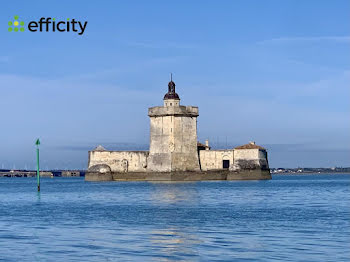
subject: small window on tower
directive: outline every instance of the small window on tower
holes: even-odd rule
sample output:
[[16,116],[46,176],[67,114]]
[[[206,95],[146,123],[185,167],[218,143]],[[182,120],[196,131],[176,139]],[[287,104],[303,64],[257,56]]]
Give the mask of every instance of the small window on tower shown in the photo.
[[172,103],[170,103],[170,106],[172,106]]

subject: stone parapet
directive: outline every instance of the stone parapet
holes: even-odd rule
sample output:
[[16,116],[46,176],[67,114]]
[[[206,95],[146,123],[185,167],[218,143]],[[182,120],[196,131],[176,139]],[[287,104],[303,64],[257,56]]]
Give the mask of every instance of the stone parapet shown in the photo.
[[183,116],[196,117],[199,115],[198,111],[198,107],[192,106],[186,106],[168,107],[159,106],[155,107],[152,107],[148,109],[148,116],[152,117],[167,116]]

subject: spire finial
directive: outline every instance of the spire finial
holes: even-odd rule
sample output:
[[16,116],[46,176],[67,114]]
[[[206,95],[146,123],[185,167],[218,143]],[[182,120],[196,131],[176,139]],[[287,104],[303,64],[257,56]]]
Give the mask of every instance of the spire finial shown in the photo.
[[168,92],[164,97],[164,99],[178,99],[179,101],[179,97],[175,90],[175,84],[172,79],[172,72],[170,75],[170,79],[171,78],[169,83],[168,84]]

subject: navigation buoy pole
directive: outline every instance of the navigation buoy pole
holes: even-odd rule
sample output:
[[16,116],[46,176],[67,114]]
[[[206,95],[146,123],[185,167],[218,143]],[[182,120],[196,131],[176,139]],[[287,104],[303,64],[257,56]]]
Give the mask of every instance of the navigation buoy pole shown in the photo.
[[36,147],[37,163],[37,187],[39,193],[40,191],[40,178],[39,163],[39,149],[40,141],[41,140],[37,139],[35,145],[36,143],[37,149]]

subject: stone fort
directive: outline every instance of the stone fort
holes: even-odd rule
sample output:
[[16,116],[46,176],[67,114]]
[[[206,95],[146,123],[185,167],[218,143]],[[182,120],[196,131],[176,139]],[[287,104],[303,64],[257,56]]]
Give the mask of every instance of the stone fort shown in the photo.
[[204,145],[197,140],[197,118],[199,114],[198,107],[180,105],[180,98],[175,89],[175,83],[171,80],[168,84],[168,92],[164,95],[163,106],[152,107],[148,109],[148,115],[150,119],[150,146],[149,151],[110,151],[100,146],[89,152],[88,168],[85,179],[89,181],[130,180],[170,180],[234,180],[257,179],[271,179],[266,150],[252,142],[232,149],[214,150],[210,148],[208,139]]

